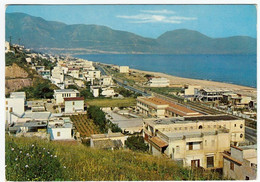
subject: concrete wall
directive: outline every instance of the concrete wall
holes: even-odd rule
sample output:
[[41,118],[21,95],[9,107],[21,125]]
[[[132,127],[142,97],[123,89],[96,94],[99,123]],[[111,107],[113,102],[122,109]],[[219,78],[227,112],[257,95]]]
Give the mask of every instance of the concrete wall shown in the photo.
[[6,98],[5,102],[6,122],[9,124],[16,122],[16,121],[18,117],[14,116],[16,115],[11,115],[10,113],[11,111],[19,115],[22,115],[24,112],[24,98]]
[[[72,139],[71,132],[71,128],[48,128],[48,132],[50,135],[51,140],[63,140]],[[58,132],[60,132],[60,136],[58,136]]]
[[65,101],[65,113],[73,113],[77,111],[84,111],[84,100],[76,100],[74,101]]

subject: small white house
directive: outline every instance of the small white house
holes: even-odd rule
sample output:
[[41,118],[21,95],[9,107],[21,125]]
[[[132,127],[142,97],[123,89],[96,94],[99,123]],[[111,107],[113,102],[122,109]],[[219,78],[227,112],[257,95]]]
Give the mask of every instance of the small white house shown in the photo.
[[62,117],[64,118],[59,118],[52,120],[51,120],[48,122],[47,131],[50,135],[50,139],[53,140],[73,140],[73,135],[72,124],[69,117]]
[[71,98],[64,98],[65,106],[65,113],[69,113],[82,112],[84,111],[84,97],[75,97]]
[[24,111],[25,101],[26,99],[25,92],[11,92],[10,94],[10,98],[6,98],[5,103],[5,116],[6,124],[11,124],[17,121],[17,119],[23,115],[25,110]]
[[100,80],[100,85],[105,86],[109,86],[113,84],[112,76],[110,76],[104,75],[106,76],[102,76]]
[[99,97],[99,88],[101,87],[92,86],[91,85],[90,90],[94,97]]
[[166,78],[161,78],[163,77],[158,78],[154,77],[155,78],[150,79],[148,83],[149,86],[152,87],[165,87],[169,86],[169,80]]
[[59,90],[54,90],[54,99],[56,100],[56,104],[60,104],[64,103],[64,98],[70,98],[79,97],[80,94],[78,90],[70,89],[61,89]]
[[119,72],[122,73],[129,73],[129,66],[120,66],[119,68]]
[[107,88],[102,88],[101,96],[102,95],[106,97],[111,97],[115,95],[114,89],[113,88],[109,88],[105,87]]

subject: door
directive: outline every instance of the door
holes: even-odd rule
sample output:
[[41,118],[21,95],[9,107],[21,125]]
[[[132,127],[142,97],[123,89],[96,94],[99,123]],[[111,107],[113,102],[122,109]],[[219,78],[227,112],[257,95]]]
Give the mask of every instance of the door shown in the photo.
[[191,160],[191,166],[192,168],[199,167],[200,167],[200,160],[198,159],[196,160]]

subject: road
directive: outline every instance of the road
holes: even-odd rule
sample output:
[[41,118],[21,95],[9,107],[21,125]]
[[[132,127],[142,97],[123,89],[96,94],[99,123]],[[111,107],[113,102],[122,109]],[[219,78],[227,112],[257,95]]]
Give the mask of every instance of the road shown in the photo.
[[[168,100],[178,104],[189,108],[199,112],[207,115],[207,114],[211,115],[212,114],[227,114],[225,113],[220,111],[214,110],[216,109],[211,108],[191,102],[181,104],[179,100],[176,98],[177,99],[170,98],[161,94],[151,92],[147,93],[137,89],[131,86],[125,84],[118,80],[114,78],[114,81],[121,86],[125,88],[141,94],[144,96],[151,96],[152,94],[160,97],[160,98]],[[247,126],[245,128],[245,138],[249,141],[253,143],[256,143],[257,141],[257,130]],[[105,74],[107,74],[105,70],[101,67],[103,66],[97,66],[99,70]],[[235,117],[239,118],[238,116]],[[240,118],[243,119],[245,118]]]

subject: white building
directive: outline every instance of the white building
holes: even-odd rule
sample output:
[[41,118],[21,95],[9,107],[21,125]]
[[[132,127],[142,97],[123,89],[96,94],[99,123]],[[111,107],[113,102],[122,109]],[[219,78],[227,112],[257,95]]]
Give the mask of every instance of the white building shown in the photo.
[[68,68],[68,75],[69,75],[73,77],[78,79],[79,77],[79,69],[74,68],[70,68],[69,70]]
[[101,87],[92,86],[91,85],[90,90],[94,97],[99,97],[99,88]]
[[59,66],[55,67],[54,67],[52,71],[52,74],[51,79],[52,83],[53,83],[58,86],[60,85],[58,84],[63,84],[64,82],[64,69],[63,71],[62,67],[57,67]]
[[5,116],[6,124],[12,124],[16,122],[18,118],[22,116],[23,115],[25,110],[24,109],[24,105],[25,101],[24,98],[20,97],[22,98],[6,98],[5,103]]
[[56,104],[60,104],[64,103],[64,98],[68,98],[79,97],[80,94],[78,90],[70,89],[61,89],[59,90],[54,90],[54,98],[56,102]]
[[65,113],[69,113],[82,112],[84,111],[84,97],[75,97],[71,98],[64,98],[65,106]]
[[11,92],[10,94],[10,98],[23,98],[25,102],[26,100],[26,96],[25,92]]
[[71,121],[69,117],[62,117],[60,118],[55,118],[51,120],[48,122],[47,131],[50,135],[50,139],[53,140],[73,140],[73,134],[72,125]]
[[95,79],[95,78],[100,79],[101,72],[98,70],[89,70],[84,72],[84,76],[86,77],[87,81],[91,81]]
[[10,43],[6,41],[5,42],[5,51],[6,53],[10,51]]
[[231,145],[230,151],[224,152],[223,155],[224,160],[223,173],[225,177],[230,178],[236,180],[256,180],[257,172],[257,147],[256,145],[246,146],[241,146],[237,147]]
[[122,73],[129,73],[129,66],[120,66],[119,68],[119,72]]
[[114,89],[113,88],[105,87],[107,88],[102,88],[101,96],[102,95],[106,97],[111,97],[115,95]]
[[113,84],[112,76],[103,75],[105,76],[101,76],[100,83],[100,85],[105,86],[109,86]]
[[154,77],[155,78],[151,78],[148,82],[148,85],[151,87],[165,87],[169,86],[169,80],[166,78],[160,78],[162,77],[158,78]]
[[195,85],[186,85],[184,88],[184,94],[185,98],[194,98],[195,93],[195,89],[201,89],[201,86]]

